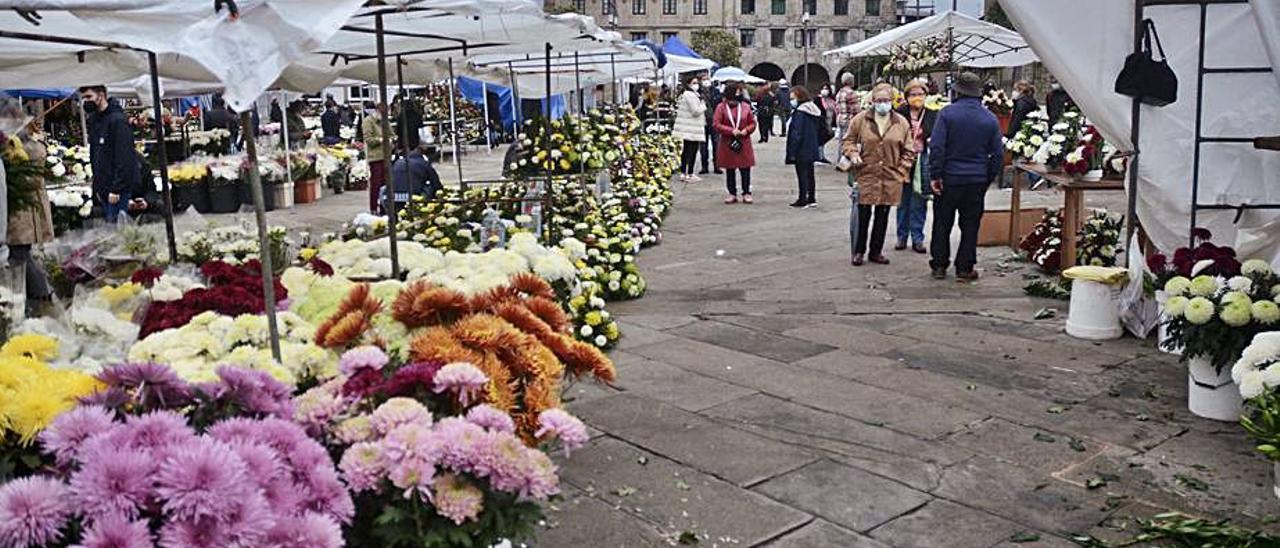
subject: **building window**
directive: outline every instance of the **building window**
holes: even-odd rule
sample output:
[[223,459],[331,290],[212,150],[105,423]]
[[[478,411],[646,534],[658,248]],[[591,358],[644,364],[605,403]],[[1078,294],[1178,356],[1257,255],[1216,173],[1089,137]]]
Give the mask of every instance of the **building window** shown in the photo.
[[693,0],[693,11],[695,15],[707,15],[707,0]]
[[816,15],[817,9],[817,0],[803,0],[803,12],[812,15]]
[[647,11],[647,0],[632,0],[632,15],[645,15]]
[[574,0],[573,4],[574,6],[574,11],[577,13],[585,13],[586,7],[586,0]]
[[849,4],[848,0],[834,0],[834,9],[833,14],[838,16],[845,15],[849,15]]
[[776,15],[785,15],[786,11],[786,0],[771,0],[771,14]]
[[770,46],[776,48],[785,47],[785,29],[770,29]]
[[866,0],[866,16],[881,16],[881,0]]
[[615,0],[601,0],[601,14],[606,16],[614,14],[614,5]]
[[796,47],[801,48],[808,47],[813,48],[816,44],[816,29],[802,29],[795,34]]
[[833,29],[833,45],[838,47],[839,46],[844,46],[848,44],[848,30],[844,29]]
[[745,48],[754,47],[754,42],[756,31],[755,29],[740,29],[740,47]]
[[664,15],[675,15],[677,12],[677,0],[662,0],[663,12]]
[[631,41],[635,41],[646,40],[648,39],[648,32],[631,32],[630,35]]
[[662,32],[661,37],[664,44],[669,40],[673,38],[678,38],[678,32]]
[[751,15],[755,13],[755,0],[741,0],[741,13],[745,15]]

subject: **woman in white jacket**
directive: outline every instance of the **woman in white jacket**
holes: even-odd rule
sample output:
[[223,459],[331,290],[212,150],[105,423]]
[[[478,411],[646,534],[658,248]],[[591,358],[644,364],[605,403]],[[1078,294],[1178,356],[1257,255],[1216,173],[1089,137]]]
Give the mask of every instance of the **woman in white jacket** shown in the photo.
[[684,90],[677,101],[676,110],[676,118],[673,130],[674,136],[683,140],[681,159],[680,180],[687,182],[695,182],[701,179],[694,174],[695,161],[697,153],[706,137],[705,128],[705,119],[706,105],[699,93],[700,89],[699,81],[696,77],[688,80],[684,86]]

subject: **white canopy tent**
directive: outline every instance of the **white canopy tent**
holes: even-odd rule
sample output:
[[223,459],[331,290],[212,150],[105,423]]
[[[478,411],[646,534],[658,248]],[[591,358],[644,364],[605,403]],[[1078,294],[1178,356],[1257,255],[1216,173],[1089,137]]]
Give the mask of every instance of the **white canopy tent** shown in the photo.
[[709,59],[689,57],[672,54],[665,54],[666,63],[661,69],[662,75],[666,78],[676,78],[681,74],[691,72],[706,72],[711,70],[715,66],[715,62]]
[[[1199,161],[1197,225],[1211,229],[1218,244],[1235,245],[1240,255],[1280,259],[1280,213],[1274,209],[1206,210],[1203,206],[1280,205],[1280,153],[1254,149],[1247,138],[1280,134],[1280,82],[1274,69],[1280,65],[1280,12],[1274,0],[1243,0],[1205,5],[1203,60],[1199,32],[1202,5],[1194,1],[1144,7],[1144,16],[1155,21],[1169,64],[1179,77],[1178,101],[1164,107],[1140,107],[1137,183],[1130,191],[1136,193],[1136,214],[1146,232],[1159,249],[1169,251],[1187,243],[1190,228],[1195,161]],[[1024,32],[1037,54],[1108,141],[1125,150],[1133,150],[1133,99],[1113,92],[1114,82],[1133,46],[1135,1],[1095,0],[1048,2],[1041,0],[999,0],[1015,25]],[[1253,68],[1267,71],[1198,74],[1201,61],[1207,69]],[[1202,139],[1197,153],[1197,125]],[[1203,94],[1196,82],[1203,77]]]
[[824,52],[824,56],[848,58],[889,55],[895,47],[899,47],[924,39],[950,36],[953,41],[953,62],[962,67],[987,68],[1021,66],[1038,60],[1033,51],[1018,33],[998,25],[977,19],[957,11],[946,11],[905,25],[899,26],[857,43]]
[[712,81],[721,82],[741,82],[756,85],[766,83],[766,80],[749,74],[737,67],[722,67],[715,72],[712,76]]

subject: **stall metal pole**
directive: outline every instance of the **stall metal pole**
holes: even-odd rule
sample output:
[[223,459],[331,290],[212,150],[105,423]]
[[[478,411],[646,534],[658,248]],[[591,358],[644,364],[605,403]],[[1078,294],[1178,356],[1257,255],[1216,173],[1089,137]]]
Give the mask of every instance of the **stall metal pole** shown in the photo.
[[[550,160],[552,140],[552,116],[552,93],[551,62],[550,58],[553,47],[549,41],[545,45],[544,65],[545,73],[545,86],[544,94],[545,106],[544,137],[547,148],[548,160]],[[550,211],[545,210],[546,198],[552,194],[552,181],[551,168],[546,168],[545,173],[545,188],[543,189],[544,209],[541,213],[541,222],[539,226],[539,240],[544,235],[543,228],[545,224],[549,222],[551,216]]]
[[487,89],[487,82],[482,81],[482,96],[484,100],[484,124],[486,140],[486,147],[488,152],[492,152],[493,145],[492,138],[492,128],[490,123],[491,117],[489,107]]
[[618,80],[616,71],[615,54],[610,53],[610,63],[612,83],[612,89],[613,101],[615,105],[621,103],[618,94]]
[[[1141,101],[1136,97],[1132,100],[1131,113],[1131,130],[1130,135],[1133,154],[1127,167],[1128,183],[1129,187],[1128,191],[1126,245],[1131,241],[1134,233],[1139,225],[1136,212],[1139,179],[1138,172],[1140,156]],[[1142,46],[1142,30],[1144,26],[1144,0],[1136,0],[1134,8],[1135,19],[1134,23],[1133,52],[1141,52]]]
[[[397,220],[398,214],[396,206],[394,180],[388,180],[383,183],[387,198],[388,231],[392,276],[396,279],[400,279],[400,270],[397,241]],[[383,13],[379,12],[375,16],[375,22],[378,88],[385,105],[388,92],[387,85],[385,42]],[[392,134],[388,117],[384,114],[380,117],[384,146],[384,153],[389,154],[392,149]],[[389,177],[393,170],[390,163],[385,171]]]
[[278,96],[283,104],[281,120],[281,132],[283,138],[286,175],[287,180],[290,185],[295,184],[292,172],[292,157],[289,144],[288,137],[287,113],[288,109],[288,97],[287,92],[279,91]]
[[[407,113],[407,104],[408,98],[403,79],[403,68],[401,62],[401,55],[396,55],[396,65],[398,94],[401,104],[398,127],[400,136],[399,142],[405,149],[403,155],[407,156],[409,152],[408,147],[410,133],[409,132]],[[413,128],[414,131],[418,131],[422,128]],[[388,191],[390,194],[394,189]]]
[[575,86],[578,102],[578,108],[579,114],[585,114],[585,104],[583,91],[580,78],[579,51],[574,51],[574,72]]
[[459,184],[463,182],[463,171],[460,156],[460,145],[459,141],[461,137],[458,131],[457,122],[457,113],[455,96],[456,92],[456,79],[454,74],[453,61],[452,56],[448,60],[449,82],[449,103],[451,123],[451,130],[453,146],[454,161],[457,169]]
[[151,96],[153,103],[153,112],[155,123],[156,152],[158,156],[161,186],[164,202],[164,208],[165,230],[168,243],[169,259],[171,263],[177,263],[176,239],[174,230],[172,193],[167,168],[167,156],[161,97],[156,54],[148,51],[151,85]]
[[513,134],[519,134],[522,122],[522,112],[518,88],[518,81],[515,72],[512,67],[512,63],[508,61],[508,72],[510,77],[512,93],[511,95],[513,106],[513,116],[516,126],[513,131]]
[[[260,180],[256,142],[256,139],[246,139],[246,160],[248,171],[248,178],[254,203],[255,217],[259,233],[260,259],[263,288],[264,308],[267,318],[271,352],[274,360],[278,363],[282,361],[276,312],[276,304],[273,274],[274,270],[270,244],[269,230],[266,222],[263,190]],[[250,134],[253,129],[250,113],[247,111],[240,113],[241,133]]]

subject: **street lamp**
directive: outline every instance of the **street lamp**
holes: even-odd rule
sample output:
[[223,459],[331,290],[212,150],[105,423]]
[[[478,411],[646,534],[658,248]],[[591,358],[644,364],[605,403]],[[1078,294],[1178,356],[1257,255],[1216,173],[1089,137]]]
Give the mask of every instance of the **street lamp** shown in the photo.
[[802,19],[802,27],[801,40],[803,52],[803,72],[804,86],[809,87],[809,72],[808,53],[810,45],[808,30],[808,26],[811,19],[811,15],[807,9],[803,12]]

